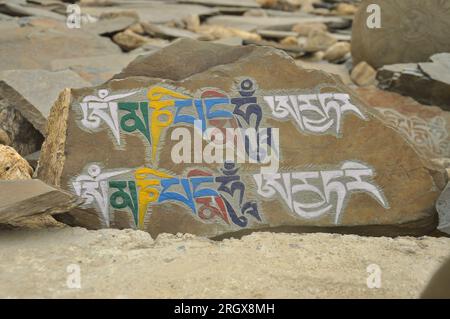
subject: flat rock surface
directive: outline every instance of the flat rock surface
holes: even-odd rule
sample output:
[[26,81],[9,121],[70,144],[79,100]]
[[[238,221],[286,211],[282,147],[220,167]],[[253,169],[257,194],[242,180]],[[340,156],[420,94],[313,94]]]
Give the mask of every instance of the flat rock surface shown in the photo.
[[[417,298],[435,271],[450,254],[450,239],[426,237],[421,238],[401,237],[395,239],[325,234],[290,234],[256,233],[238,240],[234,239],[216,242],[189,235],[161,235],[154,241],[146,232],[127,230],[108,230],[90,231],[80,228],[56,229],[0,232],[0,298],[29,297],[72,298],[285,298]],[[381,289],[369,289],[366,284],[368,275],[367,266],[377,264],[381,270]],[[74,264],[80,265],[81,289],[69,289],[66,284],[68,277],[67,267]]]
[[67,29],[65,26],[61,28],[48,29],[41,27],[29,27],[31,26],[17,27],[12,23],[2,28],[0,35],[0,57],[0,71],[18,69],[49,69],[51,61],[55,59],[68,58],[74,58],[86,56],[95,56],[119,53],[121,52],[120,48],[108,39],[100,37],[94,34],[75,29]]
[[83,79],[77,74],[70,70],[63,70],[55,72],[52,72],[44,70],[9,70],[7,71],[0,72],[0,80],[4,81],[13,88],[29,102],[41,113],[43,117],[47,118],[50,112],[51,107],[61,91],[65,88],[80,88],[92,85]]

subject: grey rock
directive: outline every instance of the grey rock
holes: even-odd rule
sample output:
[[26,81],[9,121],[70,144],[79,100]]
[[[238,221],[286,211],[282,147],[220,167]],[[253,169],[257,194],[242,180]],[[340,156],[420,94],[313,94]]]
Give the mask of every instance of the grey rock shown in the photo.
[[20,220],[32,216],[40,214],[55,214],[69,211],[79,205],[81,202],[79,198],[67,192],[52,187],[37,179],[25,180],[0,181],[0,223],[5,224],[9,222]]
[[291,30],[292,26],[299,23],[310,23],[315,22],[326,23],[336,21],[340,21],[343,19],[336,17],[320,17],[312,15],[306,15],[303,17],[255,17],[241,16],[220,15],[209,18],[206,22],[207,24],[218,25],[235,28],[247,31],[255,31],[262,28],[275,28],[285,30]]
[[[79,75],[72,71],[68,70],[53,72],[45,70],[10,70],[6,71],[0,72],[0,79],[13,88],[40,112],[43,118],[47,118],[50,112],[51,107],[61,91],[65,88],[78,88],[91,86],[90,83],[82,79]],[[39,126],[36,121],[36,126]],[[33,123],[32,119],[29,121]]]
[[114,13],[128,11],[133,11],[137,13],[141,22],[146,22],[160,24],[167,23],[173,21],[177,21],[181,22],[184,18],[190,15],[208,16],[220,12],[216,9],[198,5],[185,4],[167,3],[160,1],[155,1],[131,2],[123,1],[114,6],[82,6],[81,9],[83,13],[98,17],[104,14]]
[[141,25],[146,33],[151,36],[161,38],[167,39],[188,38],[193,39],[197,39],[201,36],[194,32],[187,30],[161,25],[152,24],[144,22]]
[[177,0],[178,3],[186,3],[203,5],[207,6],[211,6],[218,7],[216,6],[231,7],[255,8],[257,8],[261,7],[260,6],[256,0]]
[[83,30],[89,31],[99,35],[102,35],[114,33],[121,31],[127,28],[133,24],[137,22],[137,18],[134,18],[130,16],[125,16],[117,16],[116,17],[100,19],[96,22],[83,25]]
[[450,110],[450,81],[449,77],[450,69],[450,53],[436,54],[430,58],[431,62],[421,63],[397,64],[384,66],[377,71],[377,78],[379,82],[379,87],[383,89],[393,91],[401,94],[410,96],[423,104],[432,105],[436,105],[446,110]]
[[49,69],[51,62],[56,59],[69,58],[74,58],[88,56],[97,56],[111,54],[121,53],[120,48],[113,43],[108,38],[103,38],[91,33],[76,29],[67,29],[67,27],[55,28],[50,29],[42,27],[32,27],[30,26],[18,27],[14,25],[10,25],[1,28],[0,39],[0,57],[0,71],[6,70],[23,69]]
[[[3,81],[0,81],[0,128],[8,135],[9,143],[20,155],[24,156],[39,150],[44,140],[45,120],[41,114],[30,103],[11,87]],[[35,122],[35,126],[27,119],[29,118],[33,118]]]
[[65,20],[65,16],[61,15],[45,9],[35,7],[23,6],[18,4],[12,3],[2,2],[4,3],[0,3],[0,12],[12,16],[20,17],[29,16],[38,16],[47,17],[59,20]]
[[131,52],[130,54],[115,54],[102,56],[86,57],[67,59],[56,59],[51,62],[51,70],[56,71],[67,69],[69,69],[75,72],[86,81],[92,83],[93,85],[97,85],[107,81],[122,70],[126,66],[139,55]]

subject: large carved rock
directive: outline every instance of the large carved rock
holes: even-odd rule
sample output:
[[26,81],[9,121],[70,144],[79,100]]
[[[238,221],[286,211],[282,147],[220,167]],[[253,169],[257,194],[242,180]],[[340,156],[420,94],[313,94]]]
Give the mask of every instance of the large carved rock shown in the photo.
[[366,101],[368,105],[376,108],[384,117],[386,121],[397,129],[425,156],[431,158],[450,158],[450,113],[443,110],[435,106],[426,106],[419,103],[413,99],[399,94],[378,89],[373,87],[355,89],[362,99]]
[[[337,78],[320,71],[301,69],[283,52],[263,47],[233,47],[190,40],[180,40],[156,53],[136,60],[112,80],[96,88],[64,90],[53,107],[48,122],[48,131],[39,162],[38,177],[48,183],[62,187],[85,199],[84,209],[71,212],[60,219],[66,223],[94,228],[107,227],[138,227],[152,234],[186,232],[212,237],[266,229],[284,231],[328,230],[377,234],[424,234],[436,227],[435,201],[444,185],[443,174],[417,152],[403,136],[383,121],[378,111],[369,108]],[[222,132],[236,135],[226,135],[227,149],[223,150]]]
[[[426,61],[433,53],[450,52],[450,41],[447,33],[442,30],[450,30],[450,2],[446,0],[400,0],[396,1],[388,0],[363,0],[354,18],[352,32],[352,53],[354,65],[364,60],[375,68],[390,64]],[[381,24],[379,29],[376,24],[378,17]],[[378,4],[378,8],[373,6]]]

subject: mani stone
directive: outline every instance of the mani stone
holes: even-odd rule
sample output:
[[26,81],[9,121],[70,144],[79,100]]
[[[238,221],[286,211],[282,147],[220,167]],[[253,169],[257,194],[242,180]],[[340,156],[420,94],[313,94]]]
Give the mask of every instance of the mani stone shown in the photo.
[[[384,65],[401,63],[422,62],[435,53],[450,52],[450,42],[447,30],[450,30],[450,2],[446,0],[395,0],[363,0],[354,18],[352,30],[352,53],[354,64],[365,61],[377,69]],[[376,27],[376,16],[379,12],[380,29]]]
[[[291,58],[281,51],[266,47],[246,46],[231,46],[181,39],[153,54],[138,58],[112,80],[95,88],[65,89],[53,107],[48,122],[48,133],[41,152],[37,174],[38,178],[82,197],[86,201],[80,208],[59,216],[58,220],[68,224],[92,228],[139,228],[155,236],[161,233],[190,233],[215,238],[237,235],[259,230],[298,232],[305,231],[328,231],[385,235],[422,235],[435,230],[437,217],[434,204],[445,184],[444,172],[418,153],[403,136],[382,119],[379,112],[369,107],[337,78],[321,71],[299,68]],[[228,133],[226,139],[218,133]]]
[[66,212],[80,204],[80,198],[65,191],[59,190],[52,187],[37,179],[30,179],[26,180],[22,180],[0,181],[0,197],[1,201],[0,208],[0,224],[5,224],[28,218],[41,214],[54,214]]
[[403,96],[399,94],[378,89],[372,86],[372,87],[357,88],[356,91],[359,95],[369,106],[374,107],[381,113],[386,121],[398,130],[425,156],[429,158],[450,158],[450,113],[443,110],[435,106],[426,106],[419,103],[410,97]]
[[430,62],[388,65],[378,69],[377,76],[380,88],[400,93],[401,94],[410,96],[423,104],[436,105],[446,110],[450,110],[450,53],[440,53],[430,57]]

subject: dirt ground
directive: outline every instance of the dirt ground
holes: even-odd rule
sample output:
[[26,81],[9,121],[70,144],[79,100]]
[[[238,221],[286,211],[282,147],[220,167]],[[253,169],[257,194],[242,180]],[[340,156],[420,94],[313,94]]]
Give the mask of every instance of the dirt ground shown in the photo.
[[[418,296],[435,270],[450,256],[450,238],[439,238],[425,237],[377,238],[330,234],[291,234],[257,233],[238,239],[229,239],[217,242],[191,235],[160,235],[155,241],[145,232],[130,230],[108,230],[90,231],[80,228],[65,228],[34,230],[4,230],[0,232],[0,298],[32,297],[71,298],[77,297],[94,298],[351,298],[414,298]],[[378,265],[381,270],[381,288],[368,288],[367,281],[369,274],[367,267],[372,264]],[[79,266],[81,288],[73,288],[74,269]]]

